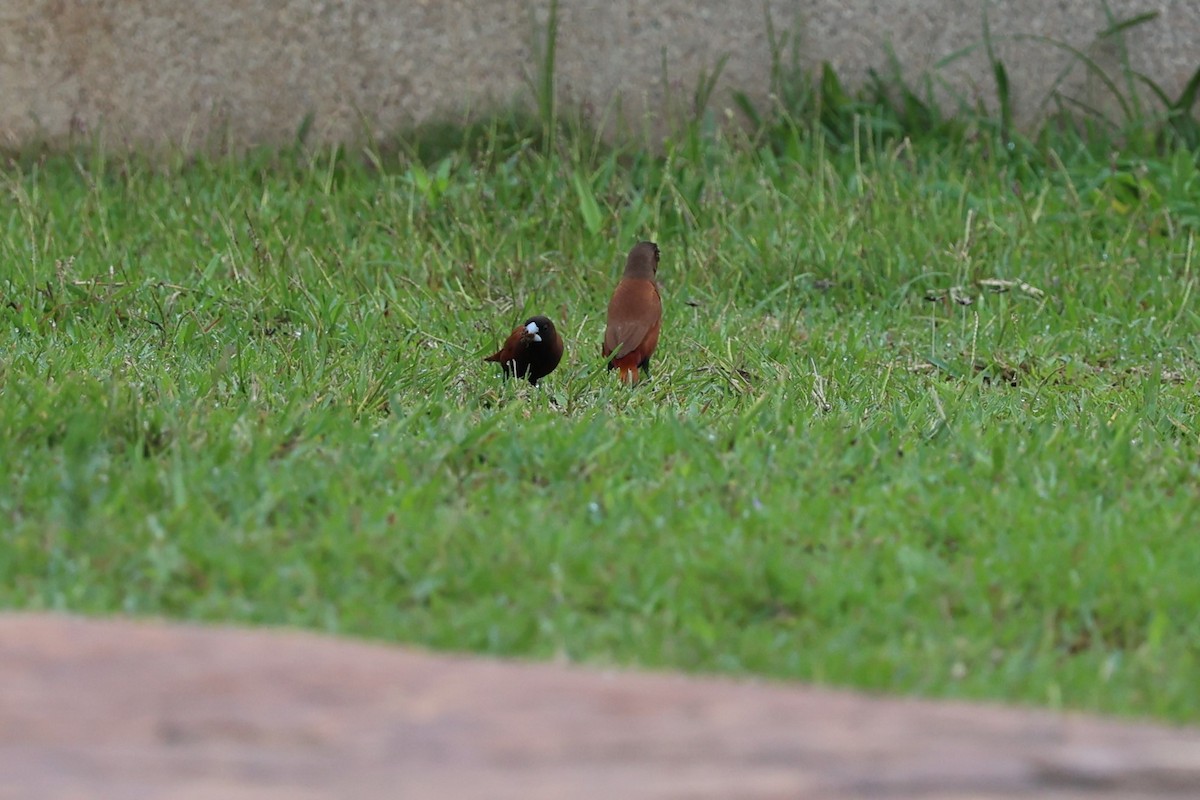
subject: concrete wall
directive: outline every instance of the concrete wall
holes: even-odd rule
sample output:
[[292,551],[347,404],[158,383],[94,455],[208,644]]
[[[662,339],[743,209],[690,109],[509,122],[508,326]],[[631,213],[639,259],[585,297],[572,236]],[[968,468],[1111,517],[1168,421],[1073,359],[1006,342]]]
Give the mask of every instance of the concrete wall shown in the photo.
[[[111,145],[246,143],[290,140],[310,113],[314,140],[344,139],[392,131],[421,120],[484,112],[495,105],[533,98],[528,82],[538,71],[537,39],[547,20],[547,0],[0,0],[0,146],[101,131]],[[687,112],[699,74],[729,55],[713,105],[722,112],[732,87],[765,101],[771,60],[765,22],[768,8],[778,32],[797,36],[799,60],[811,69],[828,60],[851,85],[870,69],[887,67],[889,46],[912,80],[944,57],[981,40],[983,0],[768,0],[764,3],[708,0],[561,0],[557,74],[561,100],[587,108],[595,119],[660,130],[674,115]],[[988,7],[1000,54],[1007,64],[1022,121],[1035,119],[1069,55],[1047,44],[1004,40],[1015,33],[1052,37],[1085,51],[1110,71],[1120,62],[1116,41],[1096,38],[1108,26],[1100,0],[990,0]],[[1125,37],[1136,67],[1176,94],[1200,64],[1200,3],[1193,0],[1108,0],[1118,19],[1153,10],[1160,16]],[[979,52],[936,71],[946,96],[994,99],[991,73]],[[1087,102],[1105,102],[1103,86],[1077,65],[1061,89]]]

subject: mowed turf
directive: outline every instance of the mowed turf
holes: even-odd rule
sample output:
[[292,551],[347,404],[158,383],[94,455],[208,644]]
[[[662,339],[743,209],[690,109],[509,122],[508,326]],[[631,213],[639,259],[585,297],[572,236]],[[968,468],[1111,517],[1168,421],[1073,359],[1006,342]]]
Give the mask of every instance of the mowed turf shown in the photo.
[[[1200,175],[1187,152],[1144,160],[1089,156],[1084,149],[1019,153],[930,143],[842,152],[796,136],[775,148],[692,135],[655,156],[632,150],[610,154],[567,141],[556,154],[497,138],[430,164],[352,152],[153,162],[86,151],[8,164],[0,213],[0,603],[7,607],[298,626],[451,650],[794,679],[904,693],[978,698],[1200,721],[1200,445],[1196,237]],[[660,244],[664,325],[650,380],[624,387],[600,357],[605,308],[630,245],[643,238]],[[549,315],[567,342],[563,363],[534,389],[481,360],[532,314]]]

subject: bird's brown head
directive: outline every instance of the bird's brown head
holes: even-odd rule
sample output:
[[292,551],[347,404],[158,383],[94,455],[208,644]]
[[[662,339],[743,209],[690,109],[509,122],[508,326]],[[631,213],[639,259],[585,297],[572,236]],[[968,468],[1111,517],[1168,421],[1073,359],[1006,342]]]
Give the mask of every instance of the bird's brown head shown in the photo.
[[648,280],[653,280],[656,274],[660,258],[660,252],[656,243],[648,241],[643,241],[634,246],[628,256],[623,277]]

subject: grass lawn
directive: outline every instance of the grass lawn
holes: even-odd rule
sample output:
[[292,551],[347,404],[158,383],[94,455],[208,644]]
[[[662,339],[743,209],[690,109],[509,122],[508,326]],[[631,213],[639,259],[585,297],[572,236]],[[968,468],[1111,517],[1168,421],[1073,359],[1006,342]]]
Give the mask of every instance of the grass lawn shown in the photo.
[[[689,134],[658,157],[563,139],[554,152],[498,136],[429,161],[350,154],[255,153],[234,159],[110,159],[93,150],[11,161],[0,179],[0,606],[285,625],[481,653],[782,678],[929,696],[957,696],[1200,722],[1200,319],[1197,309],[1200,173],[1190,153],[1127,159],[1078,147],[991,153],[986,142],[830,148],[799,134],[762,145]],[[606,305],[630,245],[645,237],[659,242],[665,320],[652,378],[630,391],[599,358]],[[501,380],[499,366],[481,362],[516,324],[538,312],[553,318],[567,342],[563,364],[537,387]]]

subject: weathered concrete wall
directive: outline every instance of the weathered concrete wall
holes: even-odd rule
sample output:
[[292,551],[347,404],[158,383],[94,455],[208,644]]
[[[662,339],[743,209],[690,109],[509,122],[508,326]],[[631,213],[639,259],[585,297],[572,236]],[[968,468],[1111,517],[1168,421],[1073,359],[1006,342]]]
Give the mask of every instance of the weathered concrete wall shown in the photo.
[[[549,0],[133,0],[0,0],[0,144],[14,145],[33,138],[55,139],[101,129],[112,144],[289,141],[310,113],[317,141],[391,132],[412,123],[532,99],[529,81],[538,72],[538,38],[548,16]],[[801,64],[811,68],[829,60],[851,85],[873,67],[887,69],[889,45],[912,80],[941,59],[981,39],[984,1],[1016,94],[1020,119],[1034,119],[1070,55],[1048,44],[1005,39],[1017,33],[1052,37],[1086,52],[1111,71],[1120,63],[1116,39],[1097,39],[1109,23],[1100,0],[843,0],[772,0],[739,3],[711,0],[561,0],[557,75],[561,99],[587,108],[598,120],[658,128],[675,114],[687,112],[699,74],[729,55],[714,103],[721,112],[733,87],[765,102],[771,61],[765,22],[768,8],[777,32],[796,36]],[[1177,94],[1200,63],[1200,4],[1189,0],[1109,0],[1118,19],[1153,10],[1159,17],[1127,33],[1133,66]],[[992,99],[995,89],[981,52],[937,70],[949,96]],[[1104,89],[1078,64],[1061,88],[1086,102],[1104,102]]]

